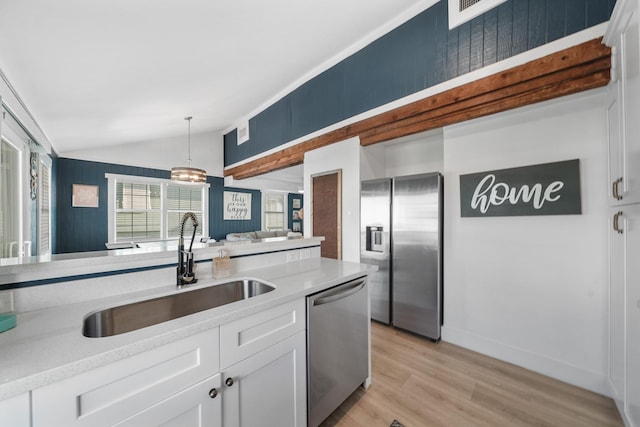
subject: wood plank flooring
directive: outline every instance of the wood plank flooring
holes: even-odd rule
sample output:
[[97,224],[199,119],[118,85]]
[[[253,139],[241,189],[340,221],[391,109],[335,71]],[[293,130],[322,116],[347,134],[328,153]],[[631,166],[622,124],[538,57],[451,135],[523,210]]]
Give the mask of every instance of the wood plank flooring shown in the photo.
[[373,383],[368,390],[359,389],[323,423],[322,427],[338,426],[347,427],[389,427],[395,419],[406,427],[529,426],[588,427],[623,426],[613,401],[605,397],[462,348],[445,342],[435,343],[402,331],[372,321],[372,353]]

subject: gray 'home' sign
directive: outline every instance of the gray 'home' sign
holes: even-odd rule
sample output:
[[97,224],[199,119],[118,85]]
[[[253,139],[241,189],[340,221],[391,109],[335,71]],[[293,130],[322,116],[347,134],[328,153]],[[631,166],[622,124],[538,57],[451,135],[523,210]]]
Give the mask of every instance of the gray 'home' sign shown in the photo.
[[467,217],[546,215],[560,215],[581,214],[579,159],[471,174],[460,175],[461,217]]

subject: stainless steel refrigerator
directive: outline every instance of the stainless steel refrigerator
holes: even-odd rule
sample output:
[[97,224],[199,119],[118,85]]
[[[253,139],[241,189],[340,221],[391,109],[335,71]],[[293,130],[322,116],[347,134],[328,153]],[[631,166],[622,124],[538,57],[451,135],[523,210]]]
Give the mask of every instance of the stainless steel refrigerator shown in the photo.
[[436,341],[440,339],[443,292],[442,264],[443,184],[442,177],[439,172],[366,181],[361,183],[361,263],[379,266],[377,271],[369,276],[372,319],[421,335]]

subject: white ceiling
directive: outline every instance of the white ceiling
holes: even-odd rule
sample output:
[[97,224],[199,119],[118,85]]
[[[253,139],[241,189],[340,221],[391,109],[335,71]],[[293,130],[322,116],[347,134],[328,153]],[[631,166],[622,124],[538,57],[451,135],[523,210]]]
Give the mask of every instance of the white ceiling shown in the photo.
[[184,116],[193,116],[192,133],[223,131],[309,77],[434,3],[430,0],[138,0],[0,0],[0,67],[30,110],[58,153],[171,137],[185,134]]

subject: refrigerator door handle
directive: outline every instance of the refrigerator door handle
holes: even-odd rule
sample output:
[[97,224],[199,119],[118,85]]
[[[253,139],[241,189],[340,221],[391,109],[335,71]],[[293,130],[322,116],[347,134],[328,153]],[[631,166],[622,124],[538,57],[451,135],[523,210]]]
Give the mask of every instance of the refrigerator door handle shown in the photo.
[[320,298],[315,298],[312,302],[313,306],[317,306],[333,302],[347,297],[358,292],[364,287],[366,282],[365,277],[358,280],[340,286],[338,290],[331,292],[327,292],[327,296],[320,296]]

